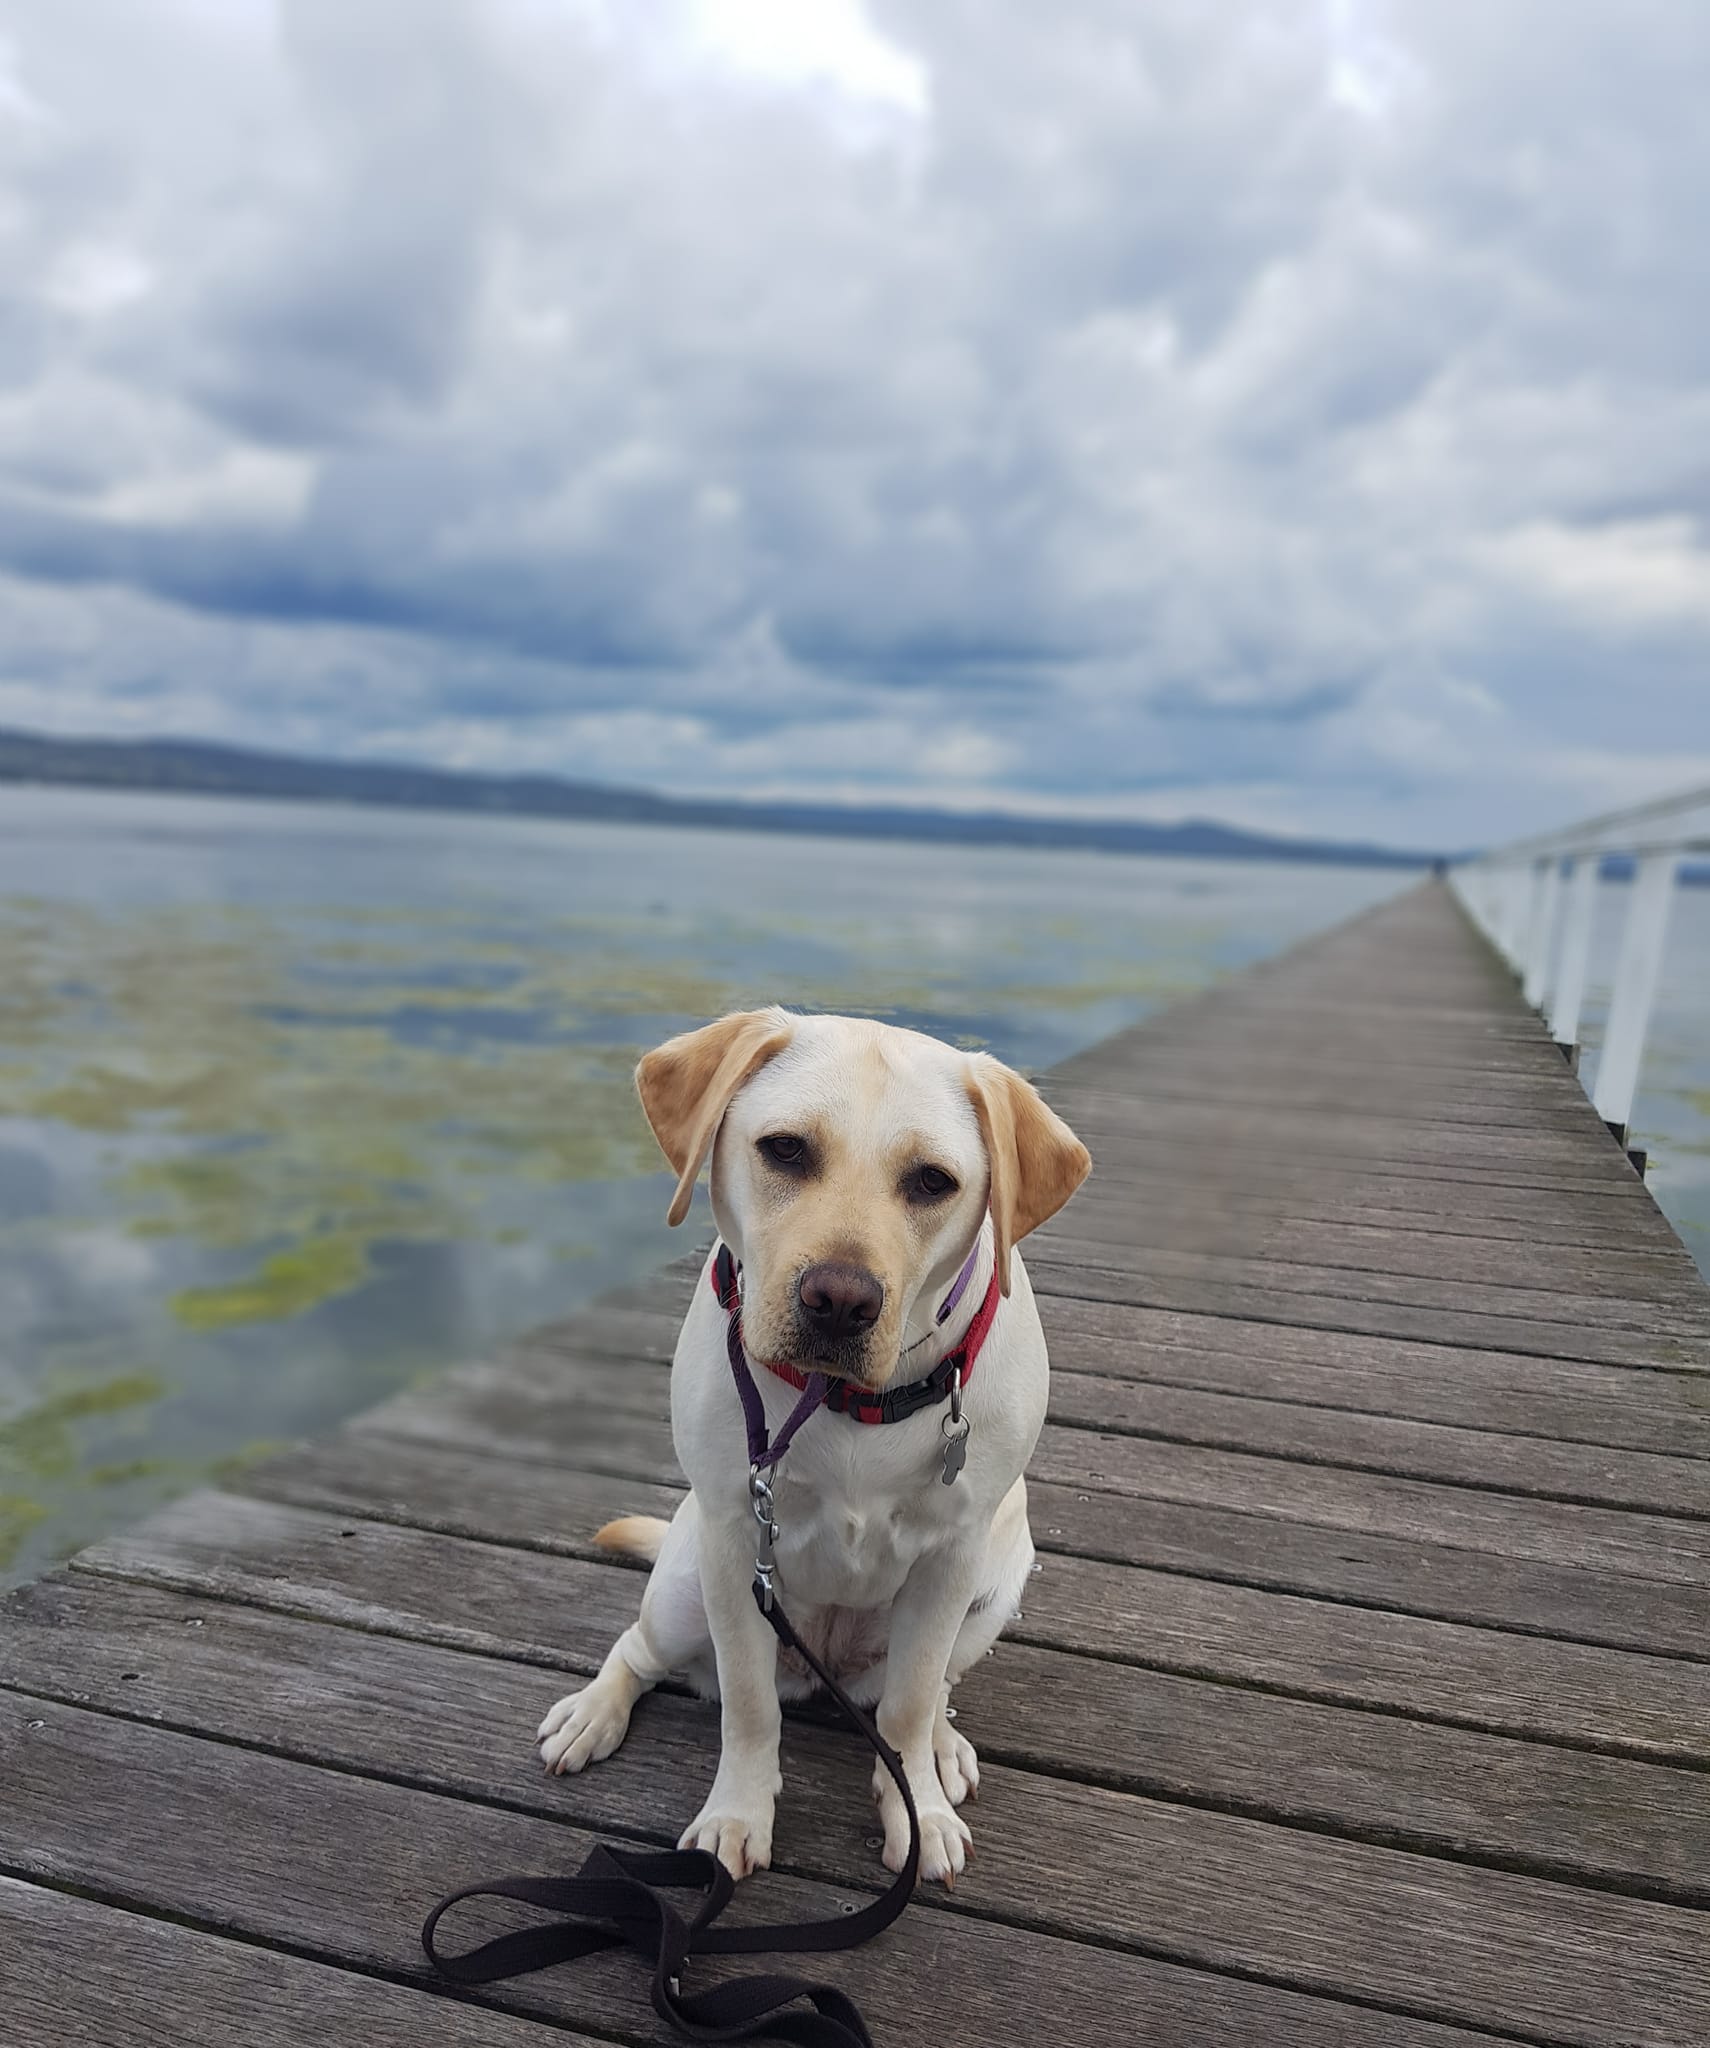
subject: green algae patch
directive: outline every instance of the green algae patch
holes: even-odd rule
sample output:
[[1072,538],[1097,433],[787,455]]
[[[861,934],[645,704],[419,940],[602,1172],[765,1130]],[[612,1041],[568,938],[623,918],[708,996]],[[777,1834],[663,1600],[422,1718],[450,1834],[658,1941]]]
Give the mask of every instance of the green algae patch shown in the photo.
[[90,1132],[121,1133],[134,1129],[146,1119],[157,1118],[177,1129],[209,1134],[229,1132],[241,1110],[245,1093],[241,1073],[215,1068],[142,1073],[95,1063],[34,1097],[29,1106],[34,1115],[52,1118]]
[[127,1485],[146,1479],[157,1479],[179,1473],[183,1468],[180,1461],[159,1457],[144,1457],[132,1460],[94,1464],[85,1469],[83,1476],[88,1485],[104,1488]]
[[302,1243],[268,1257],[251,1275],[223,1285],[182,1290],[171,1298],[172,1312],[185,1327],[198,1332],[221,1331],[238,1325],[288,1319],[353,1290],[368,1278],[371,1270],[364,1243],[348,1237],[329,1237]]
[[39,1502],[18,1495],[0,1494],[0,1570],[9,1568],[20,1551],[25,1540],[38,1524],[47,1518],[49,1510]]
[[52,1391],[0,1426],[0,1469],[10,1467],[40,1479],[60,1479],[75,1471],[79,1460],[73,1431],[78,1424],[150,1406],[164,1395],[166,1385],[155,1373],[123,1373],[102,1382]]

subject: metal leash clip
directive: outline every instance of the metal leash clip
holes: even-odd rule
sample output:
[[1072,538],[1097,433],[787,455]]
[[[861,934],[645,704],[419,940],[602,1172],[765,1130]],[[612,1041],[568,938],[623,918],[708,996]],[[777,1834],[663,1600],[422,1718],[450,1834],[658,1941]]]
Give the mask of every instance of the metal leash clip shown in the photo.
[[775,1545],[780,1532],[774,1514],[774,1498],[769,1481],[759,1464],[750,1469],[749,1491],[752,1508],[759,1527],[757,1542],[754,1582],[762,1611],[771,1614],[774,1603]]

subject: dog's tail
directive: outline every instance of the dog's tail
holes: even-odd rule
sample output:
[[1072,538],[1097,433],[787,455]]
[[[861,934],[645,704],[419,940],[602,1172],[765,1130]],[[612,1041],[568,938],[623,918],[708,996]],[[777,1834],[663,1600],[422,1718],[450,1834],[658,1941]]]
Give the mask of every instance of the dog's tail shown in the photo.
[[669,1524],[663,1519],[645,1516],[628,1516],[610,1522],[597,1531],[593,1540],[600,1549],[650,1563],[657,1561]]

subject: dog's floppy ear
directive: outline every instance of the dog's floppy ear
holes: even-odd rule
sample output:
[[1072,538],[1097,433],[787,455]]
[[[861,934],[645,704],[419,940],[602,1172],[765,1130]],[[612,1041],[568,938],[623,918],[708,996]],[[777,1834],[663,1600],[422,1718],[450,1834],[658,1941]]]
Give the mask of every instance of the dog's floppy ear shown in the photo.
[[674,1227],[689,1213],[694,1183],[733,1095],[755,1071],[790,1043],[791,1023],[785,1011],[775,1009],[733,1013],[699,1029],[673,1038],[642,1057],[634,1077],[644,1112],[668,1162],[680,1177],[666,1220]]
[[1090,1154],[1024,1078],[984,1054],[972,1060],[966,1084],[987,1151],[990,1176],[989,1204],[994,1226],[997,1271],[1003,1296],[1010,1294],[1010,1253],[1013,1245],[1057,1212],[1083,1182],[1091,1168]]

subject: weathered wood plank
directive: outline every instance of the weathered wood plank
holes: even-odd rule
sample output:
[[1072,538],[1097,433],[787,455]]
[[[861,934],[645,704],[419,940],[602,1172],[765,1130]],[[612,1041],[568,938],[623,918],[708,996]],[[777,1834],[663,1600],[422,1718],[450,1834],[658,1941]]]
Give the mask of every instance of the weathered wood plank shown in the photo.
[[1053,1419],[1086,1429],[1249,1452],[1311,1465],[1327,1465],[1406,1476],[1558,1501],[1701,1519],[1710,1518],[1710,1470],[1702,1459],[1606,1449],[1382,1416],[1083,1375],[1060,1374],[1053,1381]]
[[1436,1278],[1374,1269],[1306,1265],[1273,1257],[1256,1258],[1133,1246],[1120,1254],[1111,1246],[1082,1247],[1071,1258],[1055,1247],[1031,1247],[1027,1266],[1038,1290],[1105,1300],[1145,1299],[1152,1285],[1188,1282],[1213,1299],[1224,1291],[1303,1296],[1317,1303],[1327,1300],[1432,1311],[1445,1324],[1470,1320],[1533,1328],[1551,1338],[1556,1355],[1574,1356],[1573,1341],[1604,1341],[1606,1335],[1642,1353],[1654,1339],[1677,1338],[1697,1347],[1710,1360],[1710,1309],[1701,1290],[1640,1297]]
[[[1258,1021],[1273,1045],[1296,1037],[1323,1042],[1326,1023],[1349,1042],[1459,1046],[1493,1042],[1549,1048],[1551,1042],[1539,1019],[1520,1004],[1516,987],[1454,988],[1449,966],[1433,960],[1423,980],[1400,985],[1394,980],[1402,938],[1393,930],[1367,956],[1332,975],[1310,948],[1300,948],[1282,960],[1260,964],[1229,983],[1204,989],[1172,1006],[1155,1028],[1160,1035],[1199,1036],[1207,1020],[1227,1029]],[[1124,1073],[1139,1034],[1119,1034],[1063,1061],[1055,1071],[1063,1078]]]
[[1707,1531],[1704,1522],[1499,1495],[1479,1490],[1191,1446],[1107,1436],[1047,1423],[1030,1469],[1035,1476],[1072,1488],[1239,1507],[1246,1513],[1395,1536],[1421,1542],[1604,1570],[1702,1589],[1706,1584]]
[[[1114,1789],[1287,1821],[1393,1846],[1692,1903],[1710,1902],[1710,1774],[1562,1750],[1087,1660],[1072,1666],[1062,1654],[1007,1642],[959,1688],[960,1725],[980,1749],[983,1768],[1040,1769]],[[532,1767],[528,1736],[560,1684],[539,1669],[123,1583],[87,1579],[32,1588],[11,1598],[0,1638],[0,1685],[426,1787],[615,1828],[628,1822],[630,1768],[672,1781],[678,1814],[688,1817],[717,1749],[713,1714],[687,1699],[660,1700],[620,1768],[562,1786]],[[1029,1794],[1019,1785],[1012,1800],[982,1799],[979,1824],[1026,1832]],[[808,1729],[793,1740],[803,1784],[818,1783],[834,1753]],[[588,1637],[567,1648],[591,1672],[601,1648]]]
[[1138,1204],[1090,1204],[1087,1218],[1070,1217],[1029,1241],[1032,1258],[1099,1266],[1121,1263],[1128,1251],[1181,1252],[1301,1268],[1475,1283],[1476,1287],[1644,1303],[1691,1304],[1700,1301],[1704,1283],[1682,1245],[1636,1251],[1568,1247],[1551,1238],[1527,1242],[1412,1229],[1396,1230],[1354,1221],[1320,1225],[1257,1221],[1252,1215],[1218,1214],[1196,1205],[1141,1210]]
[[1197,1030],[1185,1029],[1186,1008],[1165,1010],[1080,1055],[1087,1064],[1055,1068],[1044,1077],[1055,1099],[1073,1100],[1089,1115],[1125,1116],[1137,1096],[1179,1087],[1217,1099],[1252,1097],[1264,1103],[1295,1101],[1323,1090],[1336,1107],[1338,1084],[1382,1086],[1386,1099],[1425,1103],[1542,1100],[1551,1106],[1584,1103],[1573,1068],[1547,1036],[1511,1035],[1494,1044],[1485,1033],[1470,1054],[1436,1020],[1417,1033],[1388,1018],[1377,1033],[1357,1026],[1345,1032],[1338,1020],[1326,1030],[1273,1029],[1273,1020],[1290,1009],[1235,1012],[1240,988],[1227,984],[1201,1003]]
[[[1332,1465],[1304,1465],[1253,1453],[1084,1430],[1048,1422],[1029,1467],[1032,1476],[1072,1488],[1235,1508],[1243,1512],[1614,1572],[1700,1587],[1710,1583],[1710,1527],[1700,1520],[1545,1500]],[[479,1450],[495,1458],[672,1485],[682,1483],[666,1419],[645,1384],[625,1387],[626,1406],[589,1401],[582,1374],[510,1375],[495,1367],[474,1398],[461,1383],[445,1387],[442,1397],[405,1397],[353,1423],[352,1431]]]
[[1079,1490],[1032,1480],[1028,1489],[1036,1543],[1041,1552],[1081,1556],[1283,1593],[1291,1593],[1503,1631],[1700,1661],[1710,1655],[1710,1585],[1639,1580],[1604,1571],[1463,1549],[1427,1540],[1341,1530],[1221,1508]]
[[623,1514],[647,1514],[669,1519],[680,1503],[685,1486],[506,1460],[445,1444],[352,1431],[276,1456],[233,1477],[232,1492],[341,1517],[351,1516],[554,1554],[596,1559],[593,1532]]
[[330,2048],[454,2048],[575,2048],[594,2037],[535,2023],[249,1944],[225,1940],[75,1896],[0,1877],[0,2021],[8,2048],[295,2048],[309,2040]]
[[627,1417],[668,1425],[669,1380],[664,1361],[624,1359],[615,1355],[571,1356],[530,1346],[493,1361],[480,1361],[453,1369],[425,1387],[411,1389],[355,1416],[347,1427],[395,1435],[427,1435],[450,1441],[464,1420],[492,1444],[505,1445],[543,1426],[559,1430],[553,1442],[538,1447],[559,1462],[573,1462],[583,1419],[596,1432]]
[[[1417,1541],[1275,1521],[1230,1509],[1083,1492],[1034,1480],[1028,1489],[1035,1542],[1043,1552],[1083,1556],[1514,1631],[1702,1660],[1710,1657],[1710,1584],[1636,1583],[1615,1573],[1487,1555]],[[354,1432],[246,1472],[235,1489],[289,1505],[593,1559],[592,1532],[606,1521],[630,1512],[670,1516],[680,1496],[676,1488],[483,1455],[459,1448]]]
[[1534,1193],[1560,1203],[1612,1202],[1619,1215],[1651,1198],[1643,1181],[1628,1166],[1612,1177],[1600,1167],[1593,1175],[1558,1172],[1548,1176],[1470,1150],[1448,1160],[1395,1159],[1379,1153],[1340,1155],[1326,1162],[1290,1144],[1196,1142],[1185,1146],[1173,1140],[1136,1147],[1132,1158],[1122,1162],[1106,1152],[1095,1166],[1094,1188],[1154,1191],[1164,1184],[1219,1192],[1327,1186],[1349,1196],[1376,1185],[1409,1200],[1452,1199],[1455,1190],[1465,1190],[1468,1203],[1524,1201]]
[[1424,1035],[1400,1028],[1393,1016],[1356,1025],[1344,1015],[1333,1031],[1278,1033],[1273,1014],[1251,1003],[1235,1008],[1239,985],[1226,984],[1202,998],[1183,1000],[1145,1020],[1142,1027],[1070,1056],[1040,1078],[1055,1100],[1079,1094],[1120,1093],[1131,1076],[1145,1075],[1152,1063],[1186,1058],[1220,1063],[1228,1071],[1334,1073],[1337,1057],[1345,1057],[1353,1071],[1390,1074],[1403,1083],[1414,1076],[1438,1078],[1447,1091],[1482,1079],[1500,1082],[1517,1075],[1545,1076],[1568,1064],[1547,1034],[1491,1027],[1486,1021],[1467,1029],[1434,1019]]
[[[12,1839],[0,1854],[20,1872],[417,1985],[427,1977],[416,1933],[424,1905],[460,1882],[510,1870],[574,1871],[596,1837],[583,1829],[49,1704],[0,1699],[0,1753],[5,1754]],[[1019,2023],[1093,2044],[1142,2040],[1156,2048],[1200,2048],[1209,2039],[1236,2038],[1291,2048],[1461,2048],[1468,2035],[1292,1988],[1332,1977],[1339,1948],[1357,1943],[1371,1908],[1329,1916],[1317,1894],[1274,1902],[1244,1945],[1209,1928],[1225,1866],[1248,1846],[1242,1839],[1197,1875],[1173,1852],[1094,1945],[993,1924],[929,1897],[884,1938],[852,1955],[815,1958],[813,1975],[848,1988],[882,2040],[929,2038],[960,2048],[1007,2037]],[[1537,1937],[1492,1962],[1493,2004],[1544,2022],[1534,2032],[1582,2048],[1608,2048],[1617,2040],[1677,2048],[1701,1992],[1631,1983],[1634,1972],[1671,1979],[1679,1909],[1546,1887],[1498,1872],[1466,1872],[1497,1891],[1462,1906],[1439,1931],[1467,1929],[1481,1954],[1556,1891],[1599,1916],[1587,1952],[1531,1968]],[[627,1958],[607,1957],[492,1988],[494,2006],[633,2040],[654,2038],[642,1976]],[[794,1839],[826,1841],[840,1868],[864,1857],[858,1845],[871,1824],[861,1763],[852,1750],[836,1785],[783,1814]],[[863,1889],[773,1873],[739,1892],[734,1919],[832,1917]],[[1441,1997],[1477,2006],[1481,1990],[1405,1982],[1394,1926],[1360,1973],[1368,1983],[1390,1982],[1412,2009]],[[1045,1902],[1057,1891],[1053,1862],[1070,1860],[1044,1815],[1032,1869],[1019,1874]],[[1270,1984],[1158,1958],[1165,1950],[1247,1955]],[[1179,1887],[1142,1955],[1125,1944],[1165,1873]],[[1608,2018],[1587,2020],[1587,1970],[1608,1958],[1616,1975],[1603,2000]],[[470,1939],[495,1924],[473,1920]]]
[[1399,1116],[1296,1112],[1283,1105],[1222,1110],[1217,1104],[1153,1102],[1145,1127],[1132,1135],[1106,1133],[1098,1150],[1113,1172],[1156,1164],[1161,1146],[1215,1145],[1260,1154],[1280,1152],[1293,1161],[1312,1160],[1330,1166],[1349,1160],[1523,1171],[1546,1186],[1558,1177],[1571,1183],[1636,1179],[1624,1154],[1603,1131],[1594,1145],[1582,1130],[1527,1127],[1495,1130],[1487,1126],[1446,1126]]
[[1091,1368],[1106,1376],[1123,1376],[1125,1359],[1136,1368],[1149,1357],[1184,1351],[1232,1351],[1263,1366],[1271,1362],[1402,1373],[1423,1378],[1433,1373],[1476,1372],[1493,1390],[1581,1392],[1612,1396],[1623,1409],[1670,1414],[1682,1400],[1695,1413],[1710,1396],[1710,1373],[1688,1366],[1571,1359],[1463,1344],[1313,1328],[1309,1325],[1246,1321],[1214,1313],[1080,1300],[1067,1295],[1037,1298],[1054,1365],[1077,1370],[1077,1360],[1097,1360]]
[[[1501,1633],[1067,1556],[1054,1558],[1012,1634],[1037,1646],[1270,1689],[1330,1703],[1403,1711],[1424,1719],[1657,1761],[1710,1762],[1710,1665]],[[562,1667],[569,1633],[586,1628],[602,1650],[632,1618],[638,1594],[630,1573],[564,1556],[547,1569],[529,1552],[230,1496],[200,1493],[81,1555],[78,1569],[481,1652]]]
[[[1473,1064],[1432,1056],[1433,1041],[1397,1043],[1391,1035],[1364,1050],[1351,1046],[1340,1059],[1337,1047],[1308,1041],[1280,1048],[1264,1031],[1211,1030],[1204,1036],[1181,1036],[1165,1011],[1127,1038],[1121,1062],[1121,1086],[1101,1086],[1094,1071],[1075,1081],[1054,1070],[1043,1078],[1055,1101],[1073,1101],[1084,1115],[1123,1114],[1135,1090],[1166,1092],[1172,1089],[1216,1099],[1307,1100],[1319,1089],[1345,1104],[1345,1085],[1381,1087],[1386,1100],[1471,1103],[1543,1100],[1551,1104],[1579,1099],[1575,1072],[1552,1044],[1512,1045]],[[1215,1009],[1201,1013],[1214,1024]]]
[[[494,1368],[492,1385],[476,1393],[463,1383],[445,1388],[445,1398],[403,1396],[370,1413],[358,1416],[347,1426],[352,1433],[481,1450],[493,1458],[516,1459],[552,1468],[634,1478],[653,1484],[682,1484],[667,1417],[661,1412],[657,1393],[647,1401],[645,1388],[633,1391],[629,1405],[602,1407],[582,1401],[580,1376],[568,1385],[564,1374],[543,1375],[537,1384]],[[573,1415],[577,1434],[566,1433],[560,1425]]]
[[516,1344],[505,1348],[503,1357],[548,1356],[564,1351],[579,1356],[605,1355],[668,1364],[672,1359],[682,1319],[682,1310],[665,1307],[646,1311],[595,1311],[540,1327]]
[[1042,1259],[1029,1262],[1035,1292],[1080,1301],[1218,1315],[1235,1322],[1266,1322],[1447,1344],[1458,1348],[1499,1349],[1612,1364],[1710,1371],[1710,1339],[1703,1335],[1601,1326],[1457,1308],[1450,1288],[1442,1302],[1372,1301],[1338,1291],[1329,1275],[1330,1291],[1309,1291],[1302,1275],[1285,1287],[1257,1279],[1259,1267],[1240,1269],[1238,1262],[1205,1260],[1188,1272],[1160,1272],[1167,1255],[1135,1254],[1126,1269],[1067,1268]]
[[1459,1150],[1441,1147],[1428,1154],[1394,1146],[1351,1145],[1327,1152],[1306,1142],[1305,1131],[1236,1134],[1213,1124],[1196,1132],[1163,1133],[1119,1145],[1105,1143],[1099,1151],[1098,1184],[1103,1188],[1155,1186],[1162,1171],[1184,1184],[1250,1185],[1285,1179],[1297,1183],[1309,1170],[1320,1183],[1349,1181],[1366,1174],[1417,1185],[1464,1185],[1474,1189],[1538,1191],[1556,1197],[1630,1200],[1645,1193],[1644,1185],[1622,1154],[1612,1162],[1604,1151],[1569,1152],[1562,1162],[1542,1162],[1467,1138]]
[[[1507,1082],[1491,1077],[1472,1092],[1429,1085],[1418,1076],[1363,1069],[1354,1061],[1347,1071],[1318,1077],[1300,1072],[1291,1061],[1257,1077],[1241,1064],[1202,1062],[1189,1070],[1166,1071],[1149,1062],[1126,1074],[1121,1090],[1053,1089],[1053,1105],[1091,1142],[1145,1139],[1175,1115],[1200,1121],[1269,1116],[1274,1113],[1368,1121],[1453,1136],[1489,1132],[1526,1141],[1536,1133],[1564,1137],[1581,1130],[1588,1107],[1583,1091],[1559,1059],[1560,1079]],[[1598,1143],[1608,1144],[1608,1133],[1598,1125]]]
[[1317,1224],[1459,1236],[1491,1244],[1545,1244],[1674,1257],[1681,1242],[1641,1182],[1610,1184],[1591,1194],[1423,1178],[1406,1179],[1358,1170],[1331,1178],[1287,1169],[1211,1180],[1189,1174],[1132,1179],[1119,1201],[1104,1202],[1104,1189],[1093,1183],[1097,1197],[1065,1213],[1064,1228],[1085,1237],[1125,1244],[1134,1225],[1149,1227],[1179,1216],[1212,1229],[1261,1229]]
[[[1282,1325],[1246,1325],[1161,1311],[1130,1310],[1123,1338],[1078,1326],[1076,1305],[1053,1297],[1043,1315],[1052,1349],[1054,1379],[1082,1374],[1387,1415],[1474,1429],[1703,1459],[1710,1456],[1710,1375],[1660,1372],[1308,1330]],[[562,1359],[557,1369],[578,1369]]]

